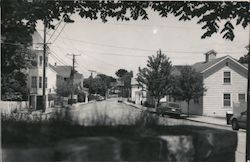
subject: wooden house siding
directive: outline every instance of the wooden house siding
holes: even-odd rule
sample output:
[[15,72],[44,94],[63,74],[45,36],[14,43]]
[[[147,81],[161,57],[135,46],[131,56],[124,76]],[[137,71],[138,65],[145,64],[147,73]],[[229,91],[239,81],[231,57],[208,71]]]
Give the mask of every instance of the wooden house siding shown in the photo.
[[[204,73],[203,72],[204,84],[205,88],[206,86],[207,91],[206,91],[204,96],[203,97],[203,115],[210,116],[221,116],[225,117],[226,112],[228,111],[232,111],[232,107],[234,102],[238,102],[238,94],[243,92],[246,96],[247,86],[247,73],[243,72],[236,63],[229,59],[227,59],[221,63],[217,66],[212,68],[208,71]],[[224,95],[224,93],[229,93],[231,96],[231,106],[229,107],[224,107],[223,99]],[[231,73],[231,83],[229,84],[224,84],[223,79],[224,71],[230,71]],[[226,62],[228,62],[228,66],[226,66]]]

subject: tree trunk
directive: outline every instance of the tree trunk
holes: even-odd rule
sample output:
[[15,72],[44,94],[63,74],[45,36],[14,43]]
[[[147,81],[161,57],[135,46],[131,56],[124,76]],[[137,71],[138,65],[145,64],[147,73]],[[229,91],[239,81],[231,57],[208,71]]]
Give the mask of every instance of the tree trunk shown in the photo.
[[156,100],[154,101],[155,105],[155,109],[157,109],[157,104]]
[[188,103],[188,118],[189,116],[189,107],[190,101],[186,102]]
[[155,108],[156,109],[157,109],[158,101],[157,97],[156,99],[155,97],[154,100],[155,106],[154,104]]

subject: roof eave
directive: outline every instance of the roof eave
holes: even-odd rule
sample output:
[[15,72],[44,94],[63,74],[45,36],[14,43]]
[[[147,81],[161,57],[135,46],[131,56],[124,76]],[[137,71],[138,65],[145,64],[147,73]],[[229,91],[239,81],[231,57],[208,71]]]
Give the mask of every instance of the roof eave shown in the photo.
[[225,58],[219,61],[213,65],[212,65],[200,72],[200,73],[204,73],[213,67],[217,65],[225,60],[229,58],[231,60],[246,70],[248,70],[245,66],[240,63],[232,58],[231,56],[227,55]]

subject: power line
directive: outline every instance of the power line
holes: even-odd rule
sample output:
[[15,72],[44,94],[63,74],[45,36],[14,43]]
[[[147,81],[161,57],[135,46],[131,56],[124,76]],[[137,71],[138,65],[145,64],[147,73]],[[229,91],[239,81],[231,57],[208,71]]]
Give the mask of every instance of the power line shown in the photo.
[[68,66],[70,65],[66,65],[68,64],[61,58],[53,51],[51,49],[51,55],[55,55],[53,56],[56,57],[58,61],[64,65]]
[[[81,70],[85,70],[87,71],[90,70],[86,67],[82,65],[81,65],[77,62],[75,63],[80,66],[78,66]],[[83,68],[82,69],[82,67],[83,67]]]
[[66,25],[66,23],[64,23],[64,25],[61,29],[59,33],[55,39],[54,39],[53,43],[55,43],[55,42],[58,38],[65,27]]
[[[81,65],[76,62],[76,64],[78,64],[80,69],[84,71],[85,68],[88,73],[88,68],[84,67],[86,66]],[[60,47],[55,44],[52,44],[56,47],[63,53],[64,51],[61,50],[61,48],[58,48]],[[67,46],[64,41],[63,40],[63,45],[64,43],[66,47]],[[54,53],[55,55],[55,52]],[[58,55],[58,57],[59,57],[59,56]],[[83,68],[82,69],[82,67],[83,67]]]
[[[98,59],[98,58],[93,57],[89,55],[88,55],[84,52],[80,50],[75,47],[74,43],[68,40],[69,41],[71,45],[73,50],[75,49],[80,52],[86,54],[88,56],[92,57],[94,60],[97,60],[101,62],[109,65],[113,67],[117,67],[120,68],[120,67],[113,65]],[[88,72],[89,70],[89,69],[82,65],[81,65],[76,62],[76,64],[80,65],[78,66],[83,66],[83,68],[87,70]],[[68,34],[64,32],[65,36],[68,37],[67,35]],[[66,45],[64,42],[64,41],[63,39],[63,43]]]
[[[112,67],[116,67],[116,68],[122,68],[116,65],[113,65],[113,64],[107,62],[99,59],[100,59],[91,55],[88,55],[87,52],[84,51],[84,52],[82,50],[79,50],[81,52],[88,56],[88,57],[91,57],[92,59],[99,61],[99,62],[102,62],[102,63],[112,66]],[[78,50],[78,49],[77,49]]]
[[[57,58],[57,56],[51,53],[51,55],[57,63],[59,63],[65,66],[67,66],[62,62],[61,61],[61,60]],[[65,68],[65,70],[66,70],[66,69]]]
[[[143,58],[147,58],[149,56],[153,55],[151,51],[151,54],[145,55],[128,54],[117,53],[107,52],[109,53],[104,53],[102,52],[85,50],[84,54],[85,52],[85,54],[88,53],[87,51],[92,52],[93,52],[98,55],[107,55],[121,57],[131,57],[136,58],[134,57]],[[179,58],[177,57],[181,58],[186,57],[184,56],[190,57],[190,55],[181,56],[179,55],[174,55],[170,57],[172,57]],[[167,56],[168,55],[174,54],[171,52],[167,52]],[[189,53],[192,54],[198,55],[196,54],[202,54],[200,53]],[[80,51],[81,53],[82,51],[76,48],[76,50]],[[87,55],[92,57],[92,55],[88,55],[88,54]],[[59,48],[58,45],[57,48]],[[181,55],[181,52],[180,53]]]
[[57,26],[55,30],[53,32],[48,40],[48,43],[53,36],[59,27],[63,19],[59,20],[61,21],[55,26]]
[[[88,44],[99,46],[106,47],[108,47],[122,49],[137,51],[152,52],[158,51],[155,49],[147,49],[131,47],[118,46],[114,45],[99,43],[82,40],[80,40],[69,38],[63,37],[61,36],[62,39],[64,39],[78,42]],[[193,53],[200,54],[205,52],[203,51],[185,51],[169,50],[162,50],[162,52],[179,53],[190,53],[195,54]],[[242,51],[219,51],[222,53],[245,53]]]
[[[57,55],[54,51],[50,51],[53,52],[51,54],[53,57],[54,58],[58,60],[59,62],[60,63],[66,66],[70,66],[66,64],[68,63],[65,63],[62,58]],[[78,64],[81,69],[81,70],[85,71],[80,67],[83,67],[85,69],[87,70],[84,70],[88,72],[88,70],[85,66],[81,65],[76,62],[76,64]],[[65,70],[67,69],[65,68],[64,68]]]

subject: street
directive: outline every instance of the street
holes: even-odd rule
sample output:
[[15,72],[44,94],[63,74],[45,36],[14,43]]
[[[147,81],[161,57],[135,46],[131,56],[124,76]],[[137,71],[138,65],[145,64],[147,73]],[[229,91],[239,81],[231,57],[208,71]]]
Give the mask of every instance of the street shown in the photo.
[[[110,99],[102,101],[89,103],[87,104],[81,104],[71,109],[71,114],[72,112],[73,119],[81,124],[89,125],[98,123],[99,124],[131,124],[136,116],[140,115],[142,110],[136,108],[132,106],[128,105],[124,103],[118,103],[116,99]],[[234,131],[229,127],[216,125],[197,122],[192,121],[185,119],[177,119],[166,117],[159,117],[159,123],[163,125],[191,125],[195,126],[208,127],[220,129],[227,129],[225,130]],[[238,139],[238,143],[237,150],[235,154],[236,162],[243,162],[245,159],[246,136],[246,131],[241,129],[237,132]]]

